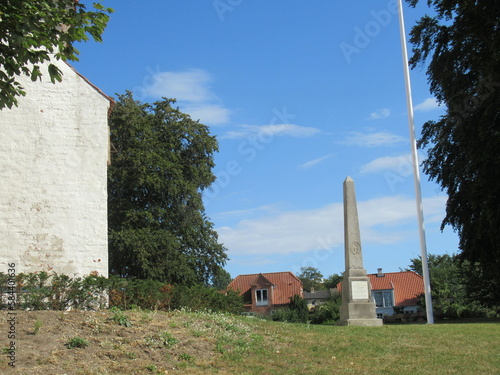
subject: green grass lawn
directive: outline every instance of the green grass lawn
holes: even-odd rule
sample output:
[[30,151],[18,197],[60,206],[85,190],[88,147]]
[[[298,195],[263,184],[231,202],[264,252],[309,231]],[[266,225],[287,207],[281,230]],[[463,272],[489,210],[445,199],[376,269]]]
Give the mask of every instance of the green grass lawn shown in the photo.
[[250,330],[251,334],[242,335],[241,339],[247,343],[247,350],[234,353],[228,350],[216,367],[229,373],[240,374],[342,374],[346,373],[359,374],[500,374],[500,323],[415,325],[389,325],[382,327],[344,327],[278,323],[248,319],[245,324]]

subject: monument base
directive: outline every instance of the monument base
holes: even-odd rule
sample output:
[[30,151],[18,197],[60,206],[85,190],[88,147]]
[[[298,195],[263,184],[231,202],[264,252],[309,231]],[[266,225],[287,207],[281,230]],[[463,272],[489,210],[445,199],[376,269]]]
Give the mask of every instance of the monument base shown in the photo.
[[339,320],[336,324],[336,325],[341,326],[355,326],[374,327],[378,327],[383,325],[383,323],[382,319],[378,319],[376,318],[374,319],[355,319]]
[[383,320],[376,318],[376,310],[375,303],[371,302],[351,302],[346,304],[342,304],[340,310],[340,319],[336,324],[345,326],[347,325],[356,326],[383,326]]

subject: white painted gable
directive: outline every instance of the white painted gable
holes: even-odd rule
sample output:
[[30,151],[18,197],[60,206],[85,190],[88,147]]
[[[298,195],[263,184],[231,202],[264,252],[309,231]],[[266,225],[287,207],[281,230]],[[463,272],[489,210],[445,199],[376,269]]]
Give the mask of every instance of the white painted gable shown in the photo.
[[16,263],[16,273],[25,273],[38,271],[55,272],[73,277],[87,275],[94,271],[108,277],[107,208],[107,171],[109,135],[107,119],[111,101],[64,62],[56,62],[63,73],[63,81],[52,84],[46,75],[42,81],[33,82],[27,77],[21,77],[27,96],[18,98],[19,106],[11,109],[5,108],[0,113],[0,272],[7,273],[8,263]]

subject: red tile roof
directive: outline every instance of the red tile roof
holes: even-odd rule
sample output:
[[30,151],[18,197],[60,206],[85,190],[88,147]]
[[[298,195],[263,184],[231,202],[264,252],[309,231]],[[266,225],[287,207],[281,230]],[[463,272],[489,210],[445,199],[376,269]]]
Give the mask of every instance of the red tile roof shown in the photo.
[[293,273],[288,271],[288,272],[265,273],[259,274],[239,275],[228,285],[228,289],[231,289],[235,291],[239,291],[241,295],[245,294],[251,287],[258,278],[261,275],[275,286],[274,293],[273,304],[287,304],[290,302],[290,298],[294,295],[303,295],[302,286],[302,282]]
[[[401,272],[384,273],[382,278],[377,275],[379,274],[369,274],[367,275],[370,279],[372,290],[394,290],[394,302],[395,306],[407,306],[416,305],[418,300],[418,295],[423,294],[424,290],[423,277],[412,271],[405,271]],[[341,283],[339,283],[337,287],[340,293],[341,289]]]

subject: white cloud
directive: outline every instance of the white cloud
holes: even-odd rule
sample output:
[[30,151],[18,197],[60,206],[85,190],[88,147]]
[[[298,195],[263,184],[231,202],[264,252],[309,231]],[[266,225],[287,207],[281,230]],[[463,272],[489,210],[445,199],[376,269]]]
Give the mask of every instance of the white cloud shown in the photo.
[[431,97],[426,99],[421,103],[418,103],[420,104],[414,106],[414,110],[424,112],[433,110],[438,108],[439,104],[435,98]]
[[[324,248],[325,244],[332,248],[341,247],[343,243],[343,203],[334,203],[317,209],[282,212],[278,214],[247,220],[243,220],[233,227],[224,227],[217,230],[221,241],[229,250],[229,256],[264,255],[286,255],[294,253],[305,253],[309,251]],[[362,240],[363,244],[393,244],[402,243],[407,240],[409,230],[406,225],[416,220],[416,211],[414,198],[397,196],[377,198],[367,201],[358,202],[358,210]],[[438,196],[424,199],[425,216],[434,222],[443,219],[446,197]]]
[[391,112],[390,111],[388,108],[381,108],[383,109],[378,109],[378,110],[370,114],[369,119],[371,120],[375,120],[387,118],[389,117]]
[[319,158],[309,161],[298,166],[298,168],[303,169],[307,169],[312,167],[331,157],[332,155],[333,154],[329,154]]
[[232,139],[242,139],[257,135],[258,136],[266,137],[273,136],[287,136],[297,138],[303,138],[312,136],[319,133],[321,131],[317,128],[300,126],[293,124],[278,124],[274,125],[266,125],[262,126],[254,125],[242,125],[238,126],[237,130],[228,131],[219,138]]
[[397,172],[404,168],[404,169],[411,168],[412,163],[411,158],[411,154],[405,154],[407,155],[381,157],[374,160],[362,166],[360,172],[363,173],[375,173],[387,170]]
[[[222,228],[217,230],[221,241],[229,250],[229,254],[245,255],[250,254],[284,254],[305,252],[318,247],[318,241],[325,235],[331,235],[325,231],[326,227],[330,228],[337,228],[342,222],[342,204],[333,204],[320,209],[286,212],[270,216],[266,216],[256,219],[240,221],[234,228]],[[337,246],[342,240],[342,231],[340,231],[332,243]]]
[[[413,166],[412,157],[410,153],[402,155],[396,156],[388,156],[382,157],[375,159],[368,163],[362,166],[360,172],[363,173],[376,173],[384,171],[391,171],[403,176],[410,175],[413,171]],[[419,164],[425,159],[425,153],[419,150],[418,154]]]
[[274,214],[280,212],[280,204],[275,203],[275,204],[256,207],[246,209],[226,211],[216,213],[215,215],[219,217],[237,216],[242,217],[247,217],[256,215],[264,213],[267,214]]
[[230,112],[228,109],[223,107],[219,105],[209,104],[202,104],[198,105],[188,105],[183,107],[183,111],[189,114],[195,120],[200,120],[200,122],[215,125],[224,124],[229,122]]
[[213,80],[212,76],[206,71],[201,69],[193,69],[189,70],[176,72],[168,71],[157,71],[151,74],[149,83],[140,89],[148,96],[157,99],[162,97],[173,98],[177,99],[180,110],[187,113],[195,120],[200,120],[201,123],[213,125],[219,125],[229,122],[230,110],[217,103],[219,99],[211,89],[210,84]]
[[342,142],[343,144],[362,147],[370,147],[389,146],[401,143],[406,142],[406,139],[398,135],[386,132],[368,133],[355,132],[351,132]]
[[158,72],[154,73],[152,78],[153,84],[147,88],[148,95],[152,97],[166,97],[175,98],[179,101],[200,102],[208,101],[214,99],[215,95],[210,91],[209,84],[212,80],[211,76],[205,71],[201,69],[195,69],[191,70],[178,72]]

